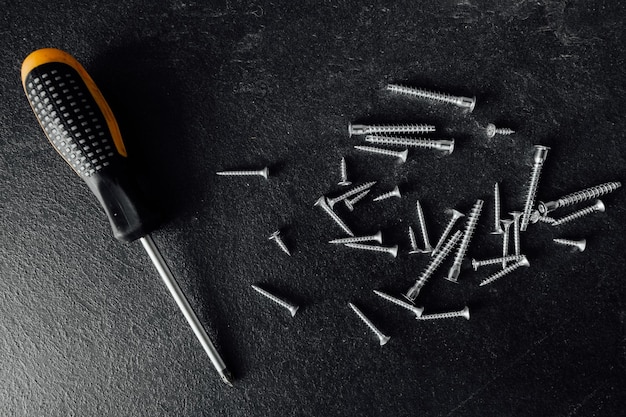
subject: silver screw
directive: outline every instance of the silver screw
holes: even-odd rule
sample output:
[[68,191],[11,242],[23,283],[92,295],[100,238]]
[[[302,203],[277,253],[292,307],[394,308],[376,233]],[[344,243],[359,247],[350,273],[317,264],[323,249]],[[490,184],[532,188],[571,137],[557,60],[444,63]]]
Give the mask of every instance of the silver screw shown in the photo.
[[429,239],[426,227],[425,217],[419,200],[416,200],[416,209],[421,230],[424,244],[425,245],[424,252],[429,253],[434,250],[429,240]]
[[336,203],[340,201],[344,200],[352,196],[372,187],[377,182],[375,181],[371,182],[368,182],[361,185],[353,188],[345,192],[337,197],[327,200],[329,207],[333,208]]
[[520,227],[520,221],[522,213],[517,211],[508,213],[513,216],[514,236],[514,245],[515,255],[520,255],[521,250]]
[[364,138],[366,142],[382,145],[422,148],[440,150],[450,155],[454,150],[454,139],[438,139],[415,138],[393,137],[373,135],[368,135]]
[[485,201],[478,199],[469,213],[462,241],[457,250],[453,264],[448,273],[446,279],[452,282],[457,282],[460,273],[462,262],[464,258],[480,215],[484,202]]
[[383,334],[354,304],[348,303],[351,308],[357,315],[375,334],[378,338],[381,346],[385,345],[390,339],[390,337]]
[[345,199],[344,202],[345,206],[350,210],[348,211],[353,211],[354,209],[354,205],[365,197],[371,190],[368,189],[355,196],[354,198],[350,199]]
[[456,222],[459,218],[464,217],[464,214],[460,212],[455,209],[449,209],[445,211],[452,216],[433,251],[430,256],[434,256],[439,250],[445,241],[449,233],[450,233]]
[[346,243],[345,246],[356,249],[387,253],[391,255],[392,257],[397,258],[398,246],[396,245],[389,247],[370,245],[361,244],[357,243]]
[[476,272],[480,267],[490,265],[501,264],[504,260],[506,263],[520,261],[523,255],[509,255],[504,258],[501,257],[483,260],[472,259],[472,266]]
[[335,239],[328,242],[334,244],[340,244],[355,243],[371,241],[375,241],[381,244],[382,242],[382,234],[380,230],[379,232],[373,235],[368,236],[352,237]]
[[539,210],[534,210],[536,211],[533,211],[530,217],[530,221],[534,224],[538,222],[540,222],[552,225],[552,224],[557,220],[553,218],[548,216],[544,216],[540,215]]
[[385,149],[367,146],[354,146],[354,148],[363,151],[371,153],[389,156],[395,157],[399,159],[401,163],[405,163],[408,155],[408,148],[403,151],[396,151]]
[[534,156],[534,163],[527,191],[526,199],[521,221],[520,230],[522,231],[526,231],[530,217],[538,185],[539,179],[543,165],[547,157],[548,152],[550,148],[545,146],[535,145],[534,147],[535,151]]
[[453,96],[448,94],[433,92],[421,89],[408,87],[400,85],[388,84],[387,90],[397,93],[417,97],[443,102],[450,103],[462,108],[466,109],[470,112],[472,112],[476,103],[476,97],[471,98],[459,96]]
[[497,128],[494,124],[490,123],[489,123],[485,129],[487,137],[491,138],[495,136],[496,134],[503,135],[510,135],[516,132],[509,128]]
[[377,134],[384,133],[401,133],[410,134],[434,132],[436,130],[435,126],[422,124],[385,125],[370,125],[356,124],[354,125],[350,123],[348,126],[348,132],[350,136],[355,135]]
[[347,186],[352,184],[349,180],[348,182],[347,173],[347,166],[346,162],[345,157],[342,157],[340,163],[340,172],[341,180],[338,184],[338,185],[343,186]]
[[585,251],[586,245],[586,239],[577,240],[564,239],[557,238],[553,239],[553,241],[558,244],[566,246],[570,246],[581,252]]
[[322,208],[349,236],[354,236],[354,234],[343,221],[332,209],[328,204],[326,197],[322,196],[316,202],[313,206],[318,206]]
[[502,256],[503,260],[502,263],[502,267],[505,268],[507,263],[504,259],[508,256],[508,252],[510,236],[510,227],[513,222],[513,220],[505,219],[507,220],[501,220],[504,229],[503,238]]
[[510,273],[518,268],[522,266],[528,267],[530,265],[526,257],[527,256],[522,256],[522,259],[515,263],[510,265],[509,266],[494,274],[482,281],[479,285],[482,286],[489,284],[502,277]]
[[399,189],[396,185],[393,190],[383,194],[373,199],[373,201],[381,201],[390,198],[394,197],[401,198],[401,194]]
[[381,297],[386,300],[392,303],[402,307],[414,313],[417,317],[421,316],[424,309],[423,307],[418,307],[383,292],[377,290],[373,290],[373,292]]
[[621,187],[621,182],[608,182],[573,193],[569,194],[554,201],[550,201],[545,203],[540,201],[538,204],[538,209],[540,214],[545,215],[549,212],[559,208],[591,200],[614,191]]
[[270,240],[274,240],[283,252],[285,252],[287,255],[291,256],[289,249],[287,247],[282,239],[279,235],[281,231],[277,231],[273,233],[272,234],[268,239]]
[[500,221],[501,219],[501,201],[499,188],[499,184],[496,182],[494,186],[494,229],[490,234],[502,234],[503,232]]
[[577,211],[569,215],[559,219],[556,219],[552,224],[552,226],[558,226],[569,222],[587,215],[596,212],[605,212],[605,207],[604,203],[600,200],[595,200],[597,201],[593,205]]
[[266,167],[260,170],[249,170],[227,171],[220,171],[215,174],[223,176],[261,176],[267,179],[269,175],[269,169]]
[[280,298],[261,288],[255,285],[251,285],[253,289],[279,305],[285,308],[290,312],[292,317],[295,315],[299,308],[299,306],[294,305]]
[[425,283],[447,256],[460,238],[461,234],[461,231],[456,231],[455,233],[431,261],[416,281],[416,282],[403,296],[412,302],[416,299]]
[[421,320],[446,319],[447,318],[462,317],[469,321],[470,317],[469,308],[466,306],[465,308],[459,311],[450,312],[433,314],[423,315],[415,319]]
[[411,254],[424,253],[423,251],[418,248],[417,243],[414,232],[411,226],[408,226],[408,231],[410,242],[411,247],[411,251],[408,253]]

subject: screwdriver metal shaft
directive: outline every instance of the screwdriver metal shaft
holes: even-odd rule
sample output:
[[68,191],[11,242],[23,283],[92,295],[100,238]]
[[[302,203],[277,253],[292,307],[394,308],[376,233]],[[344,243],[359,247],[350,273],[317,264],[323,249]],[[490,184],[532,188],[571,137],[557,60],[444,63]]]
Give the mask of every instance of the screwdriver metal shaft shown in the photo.
[[146,235],[139,239],[152,261],[179,308],[183,314],[208,356],[223,381],[230,386],[232,386],[232,376],[226,366],[197,317],[181,290],[150,235]]

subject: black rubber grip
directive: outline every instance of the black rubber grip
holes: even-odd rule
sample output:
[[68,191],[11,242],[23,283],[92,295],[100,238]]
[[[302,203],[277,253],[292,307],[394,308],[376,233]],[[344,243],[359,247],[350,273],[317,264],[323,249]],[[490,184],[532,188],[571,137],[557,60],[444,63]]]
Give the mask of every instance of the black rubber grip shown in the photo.
[[59,62],[50,62],[38,66],[28,73],[24,80],[24,87],[32,108],[51,144],[80,177],[85,181],[101,203],[109,219],[115,238],[124,241],[132,241],[141,237],[148,233],[146,219],[152,219],[139,193],[127,166],[126,158],[118,153],[105,117],[80,74],[70,65]]

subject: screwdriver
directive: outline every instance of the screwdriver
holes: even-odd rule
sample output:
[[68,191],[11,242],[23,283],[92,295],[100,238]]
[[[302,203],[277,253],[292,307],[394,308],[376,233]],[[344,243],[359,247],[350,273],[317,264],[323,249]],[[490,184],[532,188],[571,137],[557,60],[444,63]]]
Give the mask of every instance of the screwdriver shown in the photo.
[[115,238],[124,242],[140,241],[177,304],[223,381],[232,387],[232,377],[223,361],[185,297],[149,234],[151,221],[151,215],[137,187],[133,182],[127,163],[127,152],[116,120],[109,106],[93,80],[79,62],[68,53],[54,48],[44,48],[33,52],[22,62],[21,75],[23,87],[29,102],[50,143],[95,195],[107,215]]

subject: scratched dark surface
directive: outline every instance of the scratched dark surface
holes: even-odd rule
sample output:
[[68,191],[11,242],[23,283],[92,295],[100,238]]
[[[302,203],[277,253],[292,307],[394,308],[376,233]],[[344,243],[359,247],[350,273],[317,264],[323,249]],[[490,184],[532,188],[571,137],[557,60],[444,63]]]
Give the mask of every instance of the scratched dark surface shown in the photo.
[[[3,3],[0,23],[0,329],[0,416],[192,416],[618,416],[625,410],[625,279],[626,193],[621,190],[604,198],[608,210],[559,228],[533,224],[522,236],[522,249],[532,265],[483,288],[477,284],[493,270],[463,271],[457,286],[443,279],[450,260],[432,277],[417,301],[430,313],[469,307],[473,318],[422,322],[371,293],[374,288],[397,294],[405,292],[428,262],[428,255],[408,255],[407,225],[418,229],[414,200],[422,201],[432,242],[437,240],[448,219],[443,210],[453,206],[466,213],[479,197],[486,203],[467,257],[486,258],[500,254],[500,237],[492,235],[494,182],[500,181],[504,212],[522,208],[534,143],[551,146],[537,195],[544,201],[602,182],[626,180],[626,108],[623,29],[626,7],[618,1],[542,1],[337,2],[26,1]],[[21,62],[32,50],[50,46],[67,50],[81,61],[99,85],[118,118],[141,185],[164,217],[153,237],[236,379],[234,389],[223,386],[138,242],[127,245],[115,242],[97,201],[48,144],[23,94],[19,76]],[[350,178],[356,182],[377,180],[374,196],[400,184],[404,198],[338,211],[358,235],[383,230],[385,243],[401,245],[398,259],[331,246],[326,241],[343,235],[324,213],[311,206],[320,195],[337,193],[339,157],[346,155]],[[457,146],[451,156],[414,150],[405,165],[352,150],[361,140],[347,137],[347,122],[415,122],[436,124],[440,137],[455,137]],[[383,86],[392,81],[478,98],[475,112],[390,95]],[[302,305],[295,319],[252,291],[251,283],[258,283]],[[270,166],[271,180],[220,178],[215,170]],[[392,340],[383,348],[347,306],[354,301]],[[588,250],[576,254],[552,243],[552,237],[588,238]],[[486,139],[483,128],[490,122],[517,130],[513,136]],[[266,237],[280,228],[294,256],[288,258]]]

